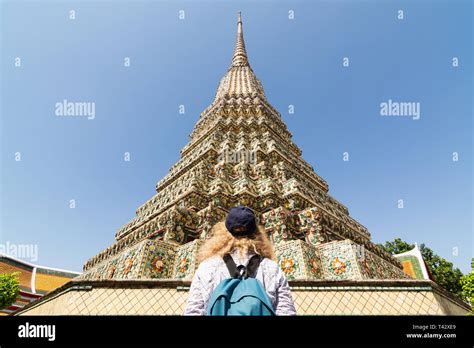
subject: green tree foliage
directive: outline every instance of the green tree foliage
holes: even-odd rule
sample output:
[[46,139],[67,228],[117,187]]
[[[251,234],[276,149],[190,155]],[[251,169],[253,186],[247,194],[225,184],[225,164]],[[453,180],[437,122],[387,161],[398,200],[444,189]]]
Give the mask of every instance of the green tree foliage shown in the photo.
[[474,308],[472,308],[474,305],[474,257],[471,261],[471,272],[468,274],[464,275],[461,279],[462,292],[462,296],[466,301],[470,303],[471,307],[471,314],[474,314]]
[[17,277],[19,273],[15,272],[10,274],[0,274],[0,309],[7,308],[15,302],[19,295],[19,282]]
[[387,251],[392,254],[397,254],[402,253],[406,251],[412,250],[415,246],[414,244],[410,244],[404,241],[399,238],[396,238],[393,242],[388,241],[384,243],[386,244],[380,244],[378,245]]
[[454,268],[452,263],[434,253],[431,249],[422,244],[421,243],[420,248],[421,253],[429,268],[436,282],[447,290],[456,295],[462,298],[462,287],[460,282],[463,274],[458,268]]
[[[452,263],[436,254],[429,248],[424,243],[419,246],[422,255],[436,283],[457,296],[463,298],[461,281],[462,273],[458,268],[454,268]],[[393,242],[388,241],[384,244],[378,244],[384,249],[393,254],[398,254],[413,249],[415,245],[406,242],[397,237]]]

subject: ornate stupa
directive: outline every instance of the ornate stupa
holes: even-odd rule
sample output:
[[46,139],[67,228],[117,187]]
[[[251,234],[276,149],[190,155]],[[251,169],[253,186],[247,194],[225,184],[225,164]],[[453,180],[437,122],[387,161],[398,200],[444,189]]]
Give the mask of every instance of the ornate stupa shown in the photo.
[[440,305],[440,292],[445,300],[449,295],[430,280],[413,280],[406,275],[400,262],[372,242],[369,231],[349,215],[348,209],[329,194],[329,186],[303,158],[280,114],[268,101],[261,83],[250,66],[244,40],[242,21],[239,13],[237,24],[237,37],[230,67],[219,83],[214,100],[201,114],[190,136],[189,142],[181,151],[181,158],[156,185],[156,194],[137,209],[135,217],[116,232],[115,243],[86,262],[83,274],[51,295],[62,304],[39,304],[30,308],[28,314],[182,314],[190,282],[197,267],[196,257],[200,246],[209,235],[212,226],[223,219],[230,208],[240,204],[252,207],[274,244],[279,264],[290,281],[298,312],[302,314],[452,314],[465,312],[460,303],[451,298],[448,305]]
[[235,49],[229,69],[220,82],[214,100],[201,114],[190,136],[190,141],[181,151],[181,158],[156,185],[156,194],[137,209],[136,216],[116,233],[117,242],[85,263],[83,279],[105,279],[166,278],[191,279],[196,266],[194,261],[197,250],[215,223],[223,219],[231,207],[241,204],[251,207],[259,216],[260,223],[264,225],[278,252],[280,265],[290,279],[384,279],[405,278],[400,262],[371,242],[368,230],[351,217],[347,208],[330,195],[328,185],[302,157],[302,152],[292,141],[292,136],[279,113],[268,101],[261,83],[250,66],[245,46],[241,17],[239,13]]

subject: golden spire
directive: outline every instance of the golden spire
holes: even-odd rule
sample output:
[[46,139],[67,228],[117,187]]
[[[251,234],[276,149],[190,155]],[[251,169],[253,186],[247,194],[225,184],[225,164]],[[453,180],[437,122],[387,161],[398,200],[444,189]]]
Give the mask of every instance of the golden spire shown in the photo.
[[235,48],[233,57],[232,61],[232,65],[233,67],[244,66],[249,66],[248,61],[243,35],[242,23],[241,12],[238,12],[237,32],[237,36]]

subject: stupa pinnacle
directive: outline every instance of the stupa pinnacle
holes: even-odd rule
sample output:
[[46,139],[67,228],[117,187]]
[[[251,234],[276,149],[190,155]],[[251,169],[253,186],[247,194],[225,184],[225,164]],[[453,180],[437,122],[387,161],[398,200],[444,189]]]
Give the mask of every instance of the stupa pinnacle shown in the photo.
[[232,61],[232,66],[234,67],[247,66],[249,65],[244,41],[242,23],[241,12],[239,12],[238,15],[237,31],[237,35],[236,44]]
[[[242,106],[245,105],[249,107],[257,107],[253,112],[258,112],[258,108],[263,107],[263,103],[267,104],[267,107],[276,112],[268,103],[261,83],[254,73],[250,66],[246,51],[243,33],[243,26],[240,12],[238,13],[237,34],[235,47],[230,67],[225,75],[221,80],[216,93],[215,99],[209,108],[205,110],[204,114],[210,109],[216,107],[221,109],[226,106],[230,107],[236,103]],[[247,109],[249,112],[253,109]]]

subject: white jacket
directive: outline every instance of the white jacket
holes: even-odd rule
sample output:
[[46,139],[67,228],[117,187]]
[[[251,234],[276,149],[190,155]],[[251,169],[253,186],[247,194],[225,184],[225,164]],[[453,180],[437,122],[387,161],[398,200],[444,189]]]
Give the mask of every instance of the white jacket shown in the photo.
[[[187,304],[184,315],[207,315],[207,310],[208,302],[213,291],[224,279],[230,278],[230,274],[224,261],[220,256],[213,256],[208,259],[203,261],[199,266],[194,276],[190,289]],[[263,285],[272,303],[277,315],[297,315],[287,279],[277,263],[272,260],[265,258],[261,262],[257,270],[255,278],[259,280]],[[231,253],[231,255],[237,265],[246,265],[254,253],[249,253],[245,258],[240,258],[236,252]]]

